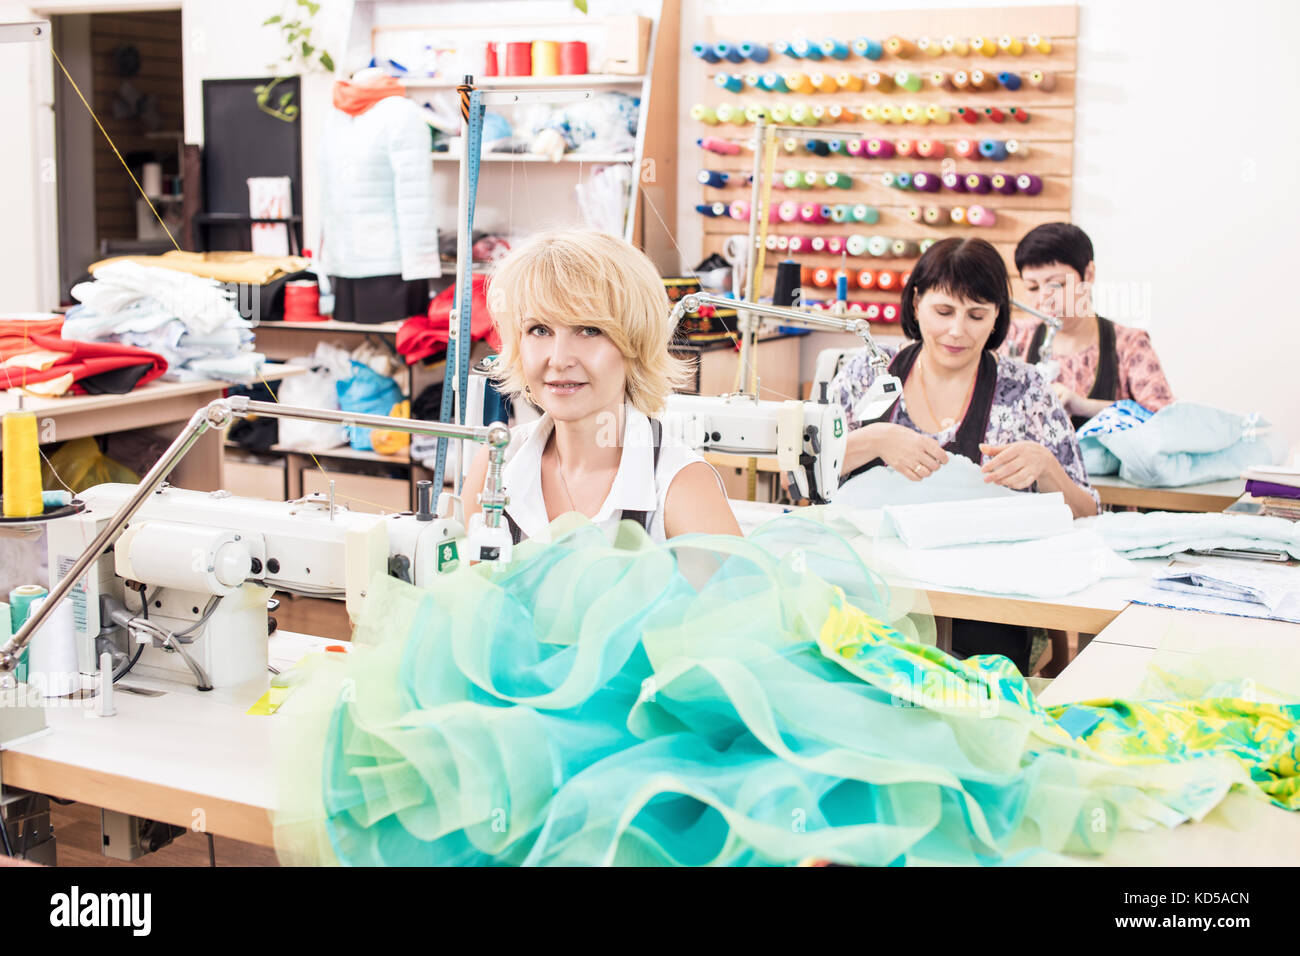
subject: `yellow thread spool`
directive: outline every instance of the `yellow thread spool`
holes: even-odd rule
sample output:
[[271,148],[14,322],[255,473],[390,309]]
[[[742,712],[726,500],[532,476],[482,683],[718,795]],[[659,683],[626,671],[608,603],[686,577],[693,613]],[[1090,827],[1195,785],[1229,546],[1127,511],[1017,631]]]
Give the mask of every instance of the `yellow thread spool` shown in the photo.
[[993,57],[997,52],[997,46],[995,41],[991,38],[978,36],[972,38],[970,42],[970,48],[973,53],[977,53],[987,57]]
[[951,115],[949,111],[938,104],[931,104],[926,107],[926,117],[931,121],[940,124],[945,124],[949,123],[951,119]]
[[963,225],[966,221],[966,211],[964,207],[958,206],[952,208],[949,213],[951,222],[956,225]]
[[881,93],[887,93],[892,91],[894,87],[894,83],[893,79],[889,74],[879,71],[872,71],[866,77],[867,83],[871,88]]
[[912,43],[898,36],[891,36],[885,43],[885,49],[890,55],[905,58],[909,57],[917,51],[917,47]]
[[878,114],[880,121],[889,123],[900,124],[904,122],[900,110],[896,107],[892,105],[884,105],[879,108]]
[[864,121],[869,122],[876,122],[880,120],[879,111],[879,106],[872,104],[866,104],[861,109],[861,114]]
[[965,70],[958,70],[952,76],[951,81],[955,90],[966,90],[970,85],[970,76]]
[[810,76],[810,81],[814,88],[820,92],[831,93],[836,92],[837,88],[837,83],[835,77],[829,74],[815,73]]
[[3,512],[5,517],[33,517],[43,514],[42,485],[39,458],[36,417],[30,412],[13,412],[4,415],[2,429],[3,463]]
[[1050,54],[1052,50],[1052,45],[1049,39],[1036,34],[1031,34],[1027,39],[1027,43],[1030,48],[1042,54]]
[[928,123],[928,118],[921,108],[914,104],[909,104],[902,107],[901,114],[904,122],[911,123],[915,123],[923,125]]
[[560,74],[559,63],[559,43],[555,41],[541,40],[532,42],[532,76],[556,76]]
[[836,84],[840,90],[858,92],[863,89],[863,80],[859,75],[847,72],[843,72],[838,75],[836,79]]
[[969,47],[966,41],[960,39],[953,36],[946,36],[943,41],[943,46],[945,53],[961,56],[966,56],[969,52]]
[[941,41],[928,38],[919,38],[916,45],[919,51],[924,55],[931,57],[937,57],[943,55],[945,51]]
[[790,92],[806,94],[814,92],[814,88],[807,75],[799,72],[785,73],[785,81]]
[[691,118],[696,121],[704,123],[708,125],[717,125],[718,119],[715,110],[704,104],[695,104],[691,110]]
[[1024,46],[1019,39],[1009,35],[1004,35],[999,39],[998,44],[999,49],[1014,56],[1021,56],[1024,50]]
[[981,90],[989,90],[994,88],[998,85],[996,78],[993,74],[986,74],[983,70],[972,70],[969,76],[971,87]]

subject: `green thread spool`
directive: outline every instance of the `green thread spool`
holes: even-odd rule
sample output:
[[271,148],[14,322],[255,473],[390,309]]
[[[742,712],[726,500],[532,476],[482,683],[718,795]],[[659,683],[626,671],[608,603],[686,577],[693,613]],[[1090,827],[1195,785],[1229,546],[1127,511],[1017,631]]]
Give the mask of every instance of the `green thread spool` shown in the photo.
[[922,78],[920,74],[912,71],[900,71],[894,74],[894,82],[896,86],[909,92],[919,92],[922,86]]
[[831,216],[832,222],[839,223],[844,223],[850,221],[852,213],[851,207],[846,204],[837,204],[832,207]]
[[860,203],[853,206],[852,214],[853,221],[869,224],[874,224],[878,222],[879,218],[879,210],[867,204]]
[[852,188],[853,183],[852,178],[849,174],[840,172],[831,171],[824,174],[823,179],[826,185],[834,188],[847,189]]

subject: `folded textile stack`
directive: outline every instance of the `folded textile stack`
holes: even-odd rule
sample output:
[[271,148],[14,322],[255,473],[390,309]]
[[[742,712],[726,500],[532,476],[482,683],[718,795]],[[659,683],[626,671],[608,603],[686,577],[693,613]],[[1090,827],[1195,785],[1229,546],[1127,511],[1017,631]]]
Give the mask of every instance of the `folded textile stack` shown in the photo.
[[32,394],[50,397],[66,393],[123,394],[164,374],[169,364],[162,356],[142,348],[113,343],[77,342],[60,334],[65,322],[56,316],[0,319],[0,387],[21,389]]
[[265,285],[279,278],[298,273],[308,268],[311,262],[308,258],[293,256],[275,257],[240,251],[192,252],[174,250],[155,256],[149,255],[114,257],[91,264],[89,270],[95,278],[100,278],[99,270],[125,262],[130,262],[140,266],[163,268],[221,282]]
[[1129,558],[1156,557],[1185,551],[1221,549],[1266,549],[1289,552],[1292,557],[1300,558],[1300,525],[1276,517],[1233,514],[1150,512],[1109,512],[1093,517],[1077,519],[1075,528],[1099,533],[1109,547]]
[[164,357],[169,365],[165,378],[177,381],[213,379],[249,384],[258,378],[266,357],[254,351],[251,322],[239,314],[233,294],[213,279],[196,277],[188,272],[142,265],[131,261],[119,261],[96,268],[94,281],[76,284],[70,292],[81,304],[68,311],[62,332],[65,339],[89,342],[112,342],[147,349]]
[[1300,467],[1272,466],[1256,466],[1243,472],[1247,493],[1260,503],[1260,514],[1282,518],[1292,521],[1300,520]]

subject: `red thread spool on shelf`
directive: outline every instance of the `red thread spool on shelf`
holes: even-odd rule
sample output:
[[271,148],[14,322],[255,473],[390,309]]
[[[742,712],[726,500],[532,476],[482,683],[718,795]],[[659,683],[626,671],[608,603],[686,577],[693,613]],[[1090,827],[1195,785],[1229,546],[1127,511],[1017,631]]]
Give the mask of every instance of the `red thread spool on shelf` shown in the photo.
[[955,152],[962,158],[968,159],[975,158],[979,158],[978,142],[974,140],[968,140],[964,139],[958,141],[955,145]]
[[902,157],[912,157],[916,151],[916,142],[906,139],[900,139],[895,141],[894,145],[897,156]]
[[486,44],[486,52],[483,76],[497,76],[499,72],[498,49],[498,44],[494,42],[490,42]]
[[900,287],[899,275],[896,271],[890,270],[881,270],[877,272],[876,281],[876,288],[885,291],[890,291]]
[[315,322],[324,321],[325,317],[319,314],[319,288],[317,282],[312,280],[286,282],[284,292],[284,320],[288,322]]
[[863,269],[858,272],[856,277],[857,285],[860,289],[866,290],[875,289],[877,280],[875,270]]
[[527,42],[520,43],[514,42],[507,44],[506,53],[506,76],[532,76],[532,44]]
[[560,74],[565,75],[583,75],[588,73],[588,52],[586,43],[581,41],[561,42],[559,53]]
[[898,304],[892,303],[887,303],[882,305],[881,312],[881,321],[888,322],[897,322],[900,318],[900,308]]

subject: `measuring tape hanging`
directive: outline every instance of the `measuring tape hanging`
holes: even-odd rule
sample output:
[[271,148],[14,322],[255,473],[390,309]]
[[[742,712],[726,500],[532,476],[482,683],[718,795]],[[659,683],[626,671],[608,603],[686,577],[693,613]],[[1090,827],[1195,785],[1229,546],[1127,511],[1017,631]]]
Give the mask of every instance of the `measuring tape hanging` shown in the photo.
[[[472,289],[472,254],[456,291],[452,313],[456,320],[448,350],[440,409],[440,423],[464,424],[471,347]],[[468,190],[466,219],[457,226],[472,241],[474,217],[481,161],[482,134],[485,109],[481,101],[482,93],[469,85],[458,86],[462,117],[466,125],[464,161],[468,163]],[[448,439],[440,436],[437,441],[433,487],[438,494],[444,486]],[[463,474],[465,464],[458,460],[457,467]],[[453,344],[456,361],[452,362]]]

